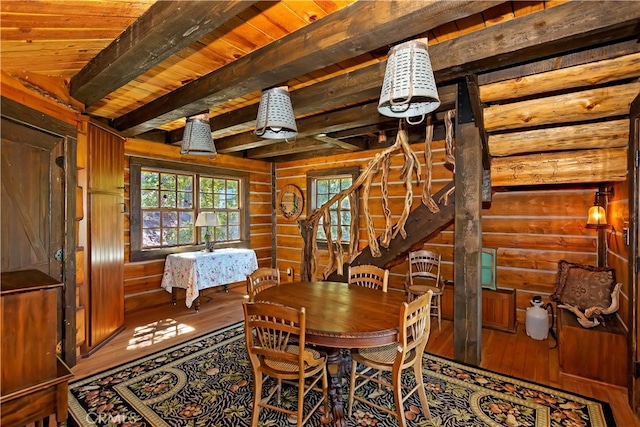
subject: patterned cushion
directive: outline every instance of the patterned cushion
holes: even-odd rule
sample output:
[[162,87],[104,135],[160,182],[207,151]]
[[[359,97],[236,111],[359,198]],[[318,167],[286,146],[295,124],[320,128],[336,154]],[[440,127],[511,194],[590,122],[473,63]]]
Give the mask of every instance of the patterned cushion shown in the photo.
[[590,307],[596,306],[606,308],[611,304],[611,293],[616,283],[615,270],[607,267],[600,268],[598,267],[573,263],[562,260],[558,264],[558,270],[555,291],[550,297],[555,301],[576,306],[582,311]]

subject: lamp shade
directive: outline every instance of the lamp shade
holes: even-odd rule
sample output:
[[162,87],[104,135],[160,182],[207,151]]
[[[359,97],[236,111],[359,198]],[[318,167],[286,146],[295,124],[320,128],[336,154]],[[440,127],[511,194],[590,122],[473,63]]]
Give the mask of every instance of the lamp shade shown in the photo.
[[290,139],[295,137],[298,133],[288,88],[286,87],[276,87],[262,91],[256,122],[255,134],[263,138],[270,139]]
[[606,213],[605,209],[603,207],[596,204],[590,208],[588,212],[587,225],[588,228],[606,228],[610,225],[607,224]]
[[215,157],[217,154],[213,139],[211,133],[211,128],[209,123],[208,114],[204,113],[193,116],[187,118],[181,149],[181,154],[206,155]]
[[409,119],[413,117],[422,117],[415,124],[421,122],[426,114],[436,110],[440,106],[440,102],[434,76],[427,49],[426,41],[415,40],[400,44],[391,48],[388,55],[387,62],[378,108],[379,113],[386,116],[400,118],[406,118],[409,123],[413,123]]
[[200,227],[205,226],[215,226],[219,225],[217,214],[214,212],[200,212],[197,217],[195,225]]

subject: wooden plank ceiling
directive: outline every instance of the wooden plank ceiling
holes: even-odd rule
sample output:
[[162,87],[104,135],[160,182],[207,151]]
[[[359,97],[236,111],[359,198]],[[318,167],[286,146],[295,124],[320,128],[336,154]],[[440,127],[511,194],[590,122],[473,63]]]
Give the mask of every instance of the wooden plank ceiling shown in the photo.
[[[440,111],[452,108],[456,99],[455,83],[471,73],[476,75],[505,67],[637,36],[638,12],[633,2],[497,1],[391,1],[319,0],[251,1],[247,0],[187,1],[122,0],[111,1],[36,0],[0,2],[2,72],[23,81],[62,82],[87,114],[106,122],[124,134],[161,143],[180,144],[186,116],[209,110],[217,151],[252,158],[279,161],[365,149],[376,144],[381,129],[393,134],[398,122],[379,115],[376,109],[388,48],[404,40],[427,37],[442,104]],[[300,136],[293,144],[256,137],[252,132],[261,89],[284,84],[289,86]],[[418,139],[424,131],[414,130]]]

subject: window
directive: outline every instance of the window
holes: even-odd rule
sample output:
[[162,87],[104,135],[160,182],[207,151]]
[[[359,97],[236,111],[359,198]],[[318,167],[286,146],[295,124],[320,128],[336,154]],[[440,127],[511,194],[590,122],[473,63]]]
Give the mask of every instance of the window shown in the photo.
[[195,207],[194,202],[194,175],[181,174],[149,169],[141,169],[140,192],[142,225],[142,248],[146,249],[173,246],[189,245],[194,243]]
[[482,248],[481,255],[481,277],[482,287],[485,288],[496,290],[496,249],[488,248]]
[[[309,192],[308,215],[312,212],[326,203],[334,196],[340,192],[350,187],[357,178],[359,174],[359,168],[353,167],[307,172],[307,188]],[[350,242],[352,221],[357,224],[358,218],[352,218],[349,198],[345,197],[340,203],[336,202],[330,207],[331,233],[334,239],[337,238],[339,227],[341,231],[341,244],[347,244]],[[323,226],[323,221],[321,218],[317,232],[317,241],[326,243],[326,237]],[[358,205],[355,210],[358,212]]]
[[197,215],[201,212],[215,212],[219,225],[209,227],[217,247],[248,247],[249,234],[248,219],[248,192],[241,190],[248,185],[248,173],[194,165],[137,158],[132,157],[130,162],[131,244],[131,261],[160,258],[169,253],[198,250],[203,243],[206,227],[195,227]]
[[[213,233],[214,241],[218,242],[229,241],[235,241],[240,239],[241,213],[239,199],[240,179],[204,177],[200,177],[199,194],[200,209],[203,210],[216,212],[218,219],[219,225],[214,227]],[[201,241],[204,241],[204,230],[202,230]]]

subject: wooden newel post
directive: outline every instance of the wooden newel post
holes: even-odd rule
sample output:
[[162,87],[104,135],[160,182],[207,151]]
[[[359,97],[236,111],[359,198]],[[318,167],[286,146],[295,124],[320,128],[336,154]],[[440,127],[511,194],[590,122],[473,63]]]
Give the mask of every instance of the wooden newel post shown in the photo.
[[313,240],[311,234],[310,234],[313,228],[306,219],[297,220],[298,222],[302,239],[304,243],[302,251],[301,258],[300,281],[311,281],[311,269],[313,253],[312,252],[312,244]]

